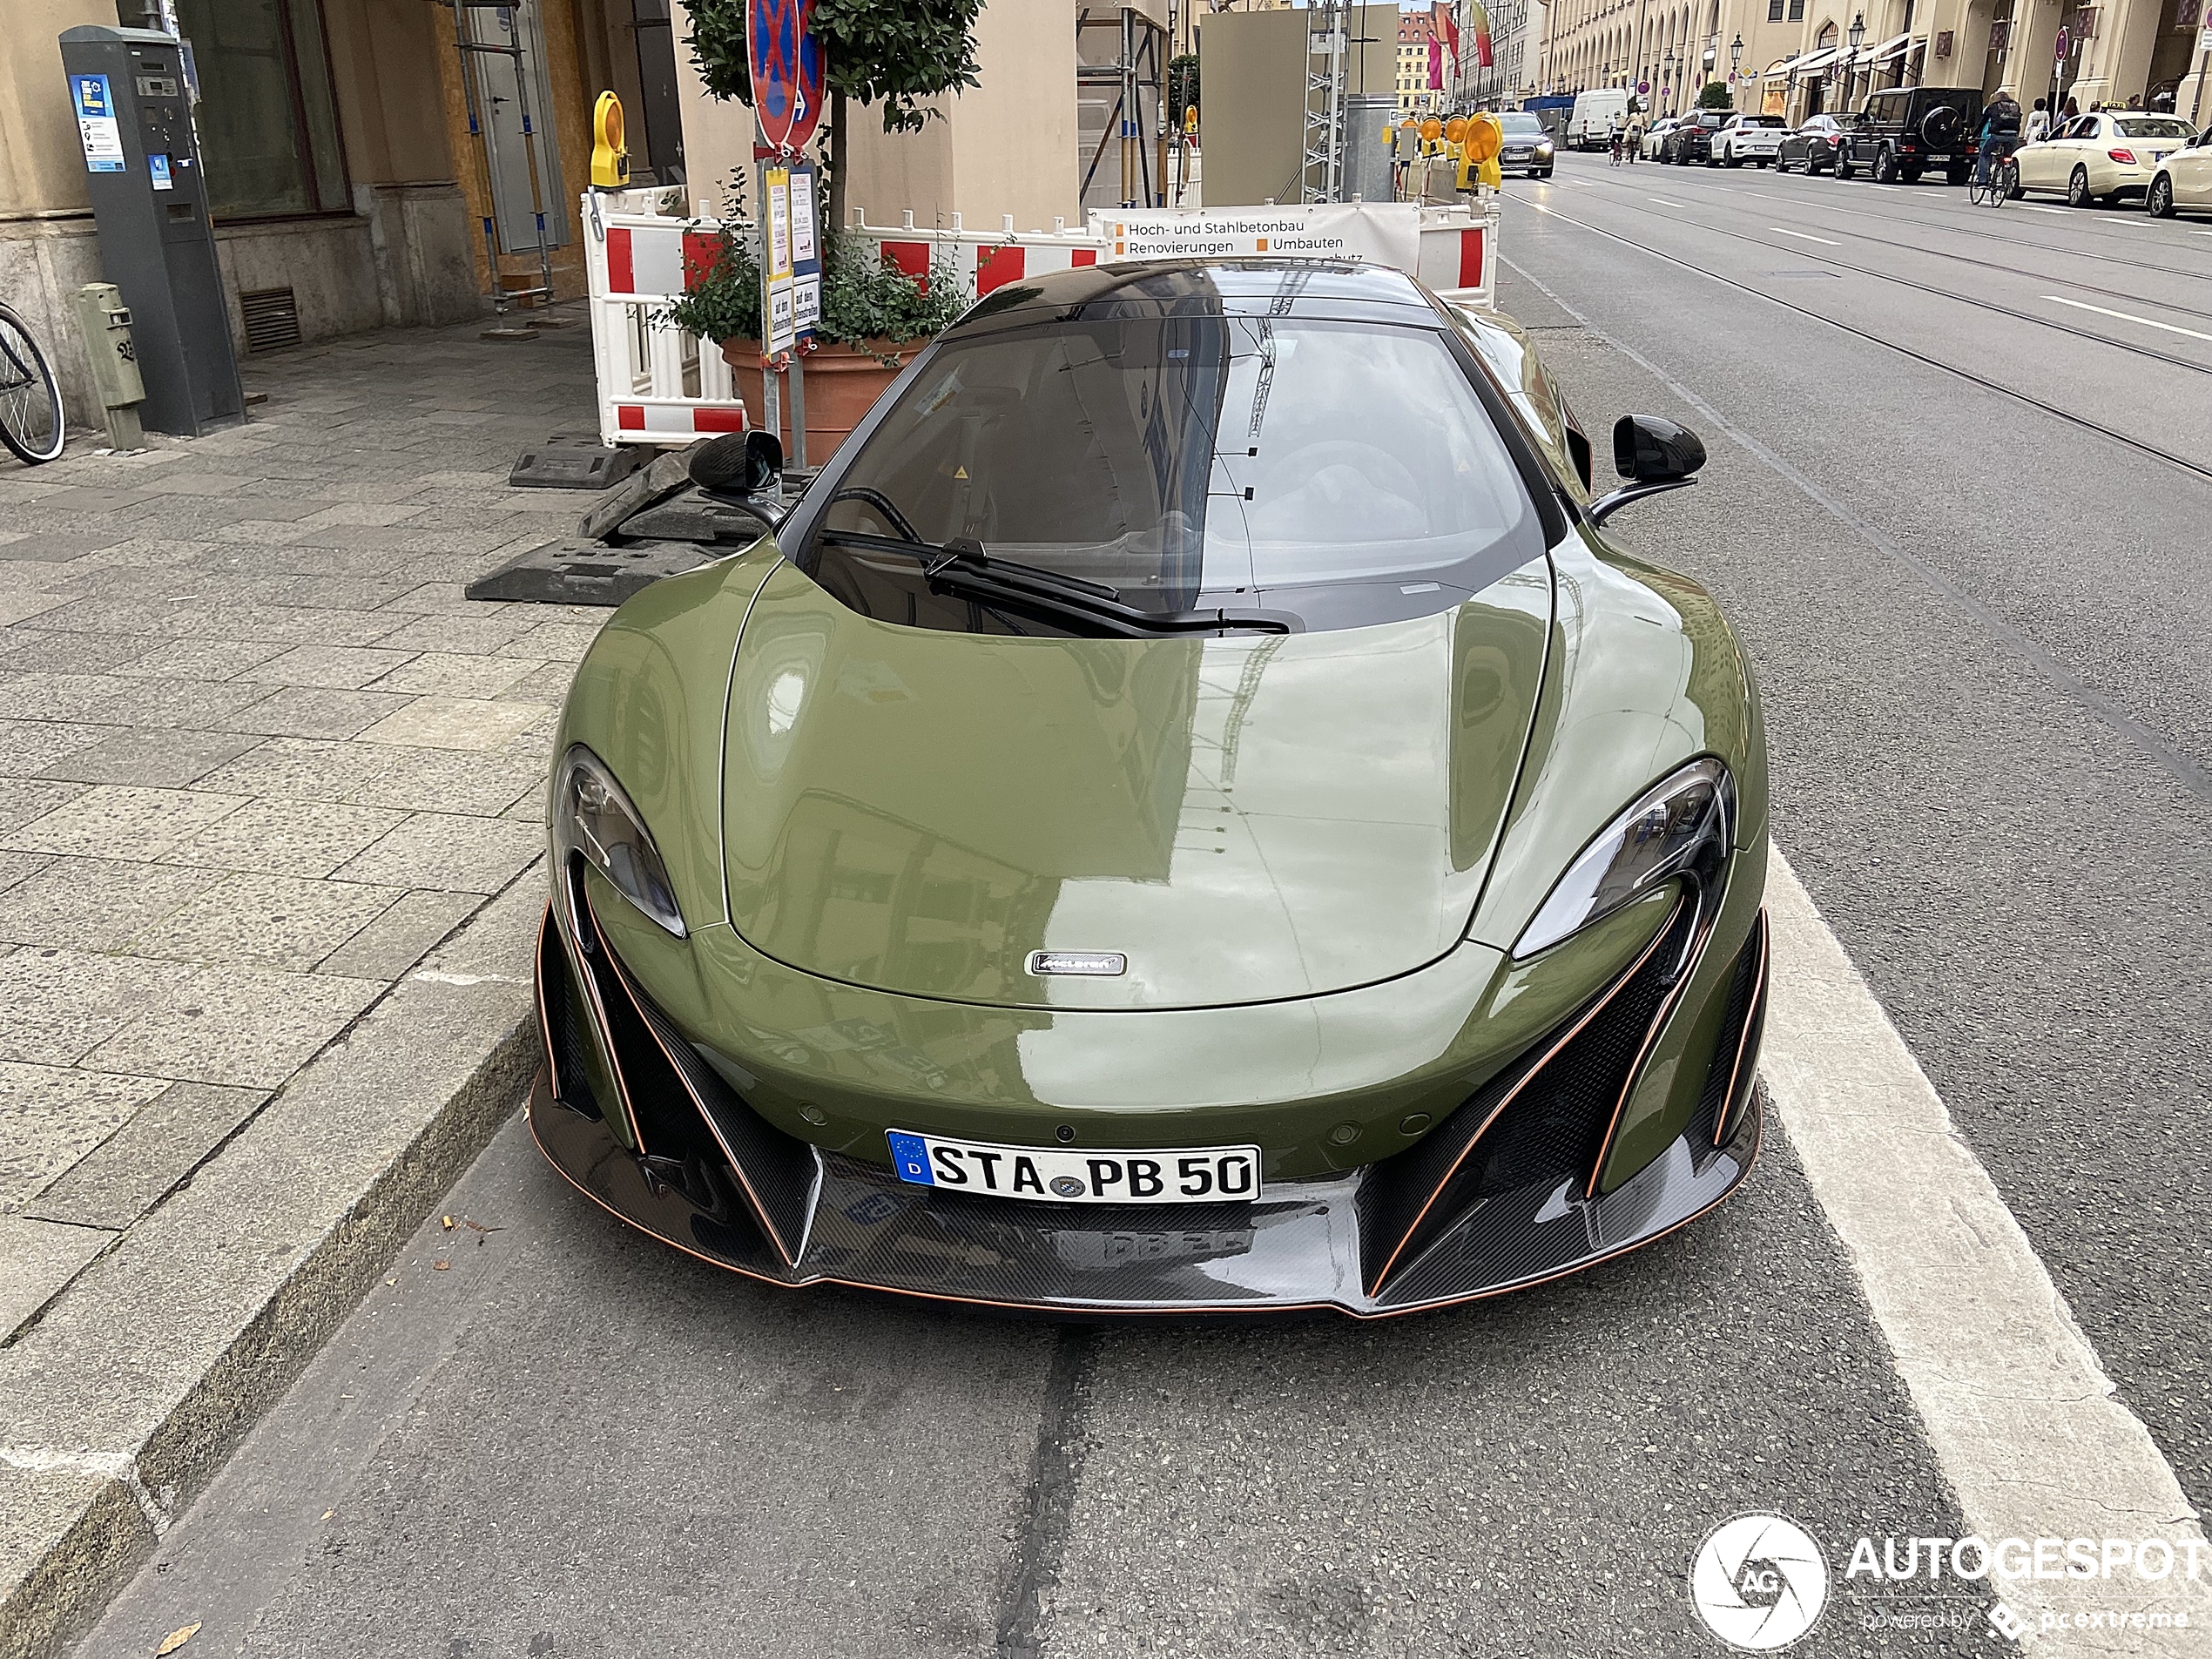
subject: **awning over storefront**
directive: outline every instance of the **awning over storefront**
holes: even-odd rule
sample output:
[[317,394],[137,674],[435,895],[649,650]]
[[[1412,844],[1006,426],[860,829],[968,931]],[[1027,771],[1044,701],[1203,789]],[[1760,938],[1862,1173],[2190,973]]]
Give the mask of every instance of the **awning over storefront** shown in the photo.
[[1824,70],[1834,64],[1841,54],[1839,49],[1831,47],[1815,51],[1787,61],[1767,72],[1770,77],[1802,75],[1808,72]]
[[1875,45],[1864,48],[1850,61],[1854,67],[1865,67],[1880,64],[1904,55],[1911,41],[1910,34],[1905,34]]

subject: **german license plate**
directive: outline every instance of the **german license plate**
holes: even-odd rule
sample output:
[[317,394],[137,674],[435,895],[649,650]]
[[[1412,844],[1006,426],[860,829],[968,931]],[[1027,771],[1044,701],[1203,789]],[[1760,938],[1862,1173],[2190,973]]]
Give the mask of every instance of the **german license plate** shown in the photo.
[[980,1143],[891,1130],[887,1139],[900,1180],[952,1190],[1061,1204],[1186,1204],[1249,1201],[1258,1197],[1260,1159],[1258,1147],[1088,1151]]

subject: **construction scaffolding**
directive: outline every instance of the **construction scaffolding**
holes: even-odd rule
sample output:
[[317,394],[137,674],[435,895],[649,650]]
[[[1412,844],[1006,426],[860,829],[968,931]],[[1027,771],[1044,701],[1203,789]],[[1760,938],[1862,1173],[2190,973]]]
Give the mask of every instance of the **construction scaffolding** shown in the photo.
[[1337,0],[1316,0],[1308,8],[1303,158],[1300,176],[1300,200],[1305,203],[1331,203],[1339,199],[1342,181],[1345,46],[1345,10]]
[[[1084,206],[1143,207],[1164,205],[1168,172],[1165,98],[1169,28],[1133,6],[1097,10],[1086,6],[1078,11],[1076,21],[1078,143],[1088,154],[1080,198]],[[1118,180],[1101,181],[1099,173],[1109,147],[1118,145]]]

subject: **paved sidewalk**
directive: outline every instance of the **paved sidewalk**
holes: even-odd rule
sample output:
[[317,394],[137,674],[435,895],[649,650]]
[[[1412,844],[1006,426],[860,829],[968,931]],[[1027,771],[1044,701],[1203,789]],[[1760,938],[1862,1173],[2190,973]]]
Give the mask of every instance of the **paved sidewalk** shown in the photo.
[[37,471],[0,465],[0,1653],[31,1651],[102,1595],[111,1569],[193,1487],[346,1301],[379,1238],[399,1238],[505,1111],[529,1063],[526,981],[550,733],[572,668],[607,612],[468,602],[463,584],[523,548],[569,532],[590,496],[507,489],[506,470],[523,446],[591,421],[589,333],[580,326],[526,343],[482,342],[475,327],[388,333],[253,362],[248,381],[269,395],[245,428],[125,458],[73,452]]

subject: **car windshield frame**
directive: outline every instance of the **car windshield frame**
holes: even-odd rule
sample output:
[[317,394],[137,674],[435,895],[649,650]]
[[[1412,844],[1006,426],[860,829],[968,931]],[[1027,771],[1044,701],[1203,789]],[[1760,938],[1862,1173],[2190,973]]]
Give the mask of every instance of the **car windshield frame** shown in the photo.
[[[1223,479],[1226,462],[1250,462],[1251,444],[1223,445],[1226,408],[1244,408],[1252,381],[1229,386],[1247,351],[1232,345],[1217,369],[1224,387],[1208,429],[1211,448],[1196,499],[1206,516],[1196,517],[1187,475],[1179,501],[1184,540],[1171,548],[1169,511],[1145,523],[1140,501],[1119,538],[1090,535],[1064,549],[1028,539],[975,537],[982,550],[1081,581],[1097,581],[1102,569],[1130,577],[1112,558],[1157,561],[1157,575],[1106,583],[1128,604],[1170,613],[1221,608],[1291,615],[1305,630],[1335,630],[1449,610],[1507,573],[1543,556],[1561,523],[1557,481],[1531,452],[1524,432],[1471,348],[1452,328],[1420,321],[1318,316],[1274,318],[1219,313],[1172,320],[1257,334],[1272,328],[1279,354],[1284,343],[1356,332],[1369,338],[1359,356],[1376,360],[1375,340],[1396,341],[1399,354],[1429,352],[1439,386],[1458,386],[1456,453],[1475,463],[1475,473],[1449,482],[1421,478],[1419,466],[1390,475],[1397,497],[1370,475],[1352,479],[1373,499],[1336,507],[1346,540],[1312,530],[1266,536],[1255,527],[1301,525],[1327,502],[1293,502],[1294,486],[1278,484],[1276,517],[1263,522],[1247,503],[1268,491],[1266,477]],[[1094,331],[1111,319],[1060,316],[964,336],[957,328],[924,350],[794,510],[780,540],[792,563],[854,610],[884,620],[953,631],[1022,634],[1071,632],[930,593],[926,562],[849,550],[830,534],[863,528],[838,498],[859,485],[877,489],[884,481],[882,443],[918,444],[919,420],[900,415],[939,396],[939,406],[971,418],[944,384],[967,350],[1052,348],[1055,338]],[[1414,527],[1467,496],[1463,519],[1393,538],[1386,513],[1394,507]],[[954,526],[935,504],[916,503],[914,536],[945,542]],[[1042,458],[1028,470],[1080,487],[1080,474]],[[1375,424],[1339,418],[1338,448]],[[1353,465],[1381,470],[1388,456],[1372,442]],[[1433,402],[1418,404],[1425,427],[1439,424]],[[1231,508],[1238,517],[1211,523],[1215,507]],[[1035,409],[1022,407],[1031,428],[1021,442],[1034,442]],[[1141,319],[1157,330],[1169,320],[1156,314]],[[994,462],[993,476],[1012,479],[1013,469]],[[1126,373],[1160,374],[1158,361]],[[1297,381],[1286,375],[1275,392],[1295,391]],[[1112,415],[1111,399],[1100,399],[1102,421]]]
[[1523,112],[1507,112],[1498,116],[1501,133],[1507,136],[1517,134],[1543,136],[1544,130],[1540,118],[1533,114]]

